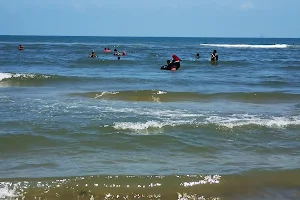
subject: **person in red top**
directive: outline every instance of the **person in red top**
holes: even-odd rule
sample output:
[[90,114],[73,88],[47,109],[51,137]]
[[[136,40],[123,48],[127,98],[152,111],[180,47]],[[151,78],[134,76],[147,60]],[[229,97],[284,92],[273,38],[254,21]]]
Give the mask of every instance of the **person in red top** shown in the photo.
[[182,61],[177,55],[173,54],[172,57],[172,62],[170,62],[174,64],[173,67],[174,68],[175,67],[177,71],[180,67],[180,61]]

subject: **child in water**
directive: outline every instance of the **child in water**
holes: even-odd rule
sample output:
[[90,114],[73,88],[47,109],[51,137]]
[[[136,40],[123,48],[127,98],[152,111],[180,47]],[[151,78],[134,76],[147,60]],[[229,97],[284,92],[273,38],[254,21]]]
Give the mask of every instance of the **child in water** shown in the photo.
[[216,50],[213,50],[213,52],[211,56],[211,61],[218,61],[218,55]]
[[171,62],[170,60],[167,60],[167,64],[161,67],[161,70],[171,70],[171,64],[170,66]]
[[167,65],[162,66],[161,69],[162,70],[173,70],[171,71],[178,70],[180,67],[180,61],[182,61],[177,55],[173,54],[172,57],[172,61],[168,60],[167,61]]
[[91,54],[90,53],[89,57],[92,58],[98,57],[97,56],[94,51],[94,49]]

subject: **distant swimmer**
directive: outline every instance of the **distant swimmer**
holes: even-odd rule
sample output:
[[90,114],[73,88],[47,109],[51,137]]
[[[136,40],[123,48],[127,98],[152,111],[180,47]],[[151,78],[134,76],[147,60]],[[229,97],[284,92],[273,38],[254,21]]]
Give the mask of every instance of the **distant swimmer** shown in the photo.
[[24,50],[24,46],[20,45],[18,46],[18,50]]
[[216,50],[213,50],[213,52],[211,56],[211,61],[218,61],[218,55]]
[[116,49],[114,49],[114,55],[117,56],[121,56],[123,54],[120,52]]
[[112,51],[108,48],[104,48],[104,52],[108,53]]
[[120,60],[120,56],[119,55],[117,59]]
[[127,55],[126,51],[123,51],[122,55],[125,56]]
[[97,56],[94,51],[94,49],[91,54],[90,53],[89,57],[92,58],[98,57]]
[[198,52],[195,57],[197,59],[201,58],[200,57],[200,54]]

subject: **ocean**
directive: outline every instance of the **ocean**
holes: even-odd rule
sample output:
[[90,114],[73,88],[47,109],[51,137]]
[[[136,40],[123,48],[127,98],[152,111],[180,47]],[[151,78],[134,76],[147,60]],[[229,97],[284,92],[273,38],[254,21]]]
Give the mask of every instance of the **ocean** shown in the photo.
[[[18,36],[0,36],[0,199],[83,200],[113,199],[214,200],[300,200],[300,39],[242,38],[194,38],[108,37]],[[177,71],[159,70],[174,53],[182,59],[181,66]],[[118,61],[115,55],[103,51],[105,47],[127,52],[127,56],[122,56]],[[210,63],[210,55],[215,48],[220,57],[217,63]],[[87,58],[93,49],[98,58]],[[26,48],[22,51],[17,50],[20,44]],[[200,59],[195,59],[196,53],[200,53]]]

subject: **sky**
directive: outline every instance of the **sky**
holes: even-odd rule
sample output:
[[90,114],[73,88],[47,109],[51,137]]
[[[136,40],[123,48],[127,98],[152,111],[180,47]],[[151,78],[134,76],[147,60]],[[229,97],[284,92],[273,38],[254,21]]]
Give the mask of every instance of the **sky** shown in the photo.
[[287,38],[289,37],[300,38],[300,28],[299,24],[300,14],[300,0],[185,0],[70,0],[0,0],[0,35],[46,35],[79,36],[150,36],[157,37],[161,36],[166,37],[270,37]]

